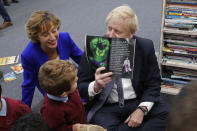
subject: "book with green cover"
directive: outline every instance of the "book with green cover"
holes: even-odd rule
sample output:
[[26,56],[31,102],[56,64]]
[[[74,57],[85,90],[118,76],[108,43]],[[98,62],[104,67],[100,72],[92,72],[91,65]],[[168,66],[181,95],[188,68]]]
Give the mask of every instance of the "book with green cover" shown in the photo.
[[86,38],[86,54],[89,62],[91,62],[94,66],[93,68],[97,69],[98,67],[102,67],[102,66],[106,67],[106,72],[113,72],[113,76],[117,77],[126,78],[132,78],[133,76],[134,63],[135,49],[136,40],[134,39],[116,38],[112,38],[100,36],[93,36],[87,35]]

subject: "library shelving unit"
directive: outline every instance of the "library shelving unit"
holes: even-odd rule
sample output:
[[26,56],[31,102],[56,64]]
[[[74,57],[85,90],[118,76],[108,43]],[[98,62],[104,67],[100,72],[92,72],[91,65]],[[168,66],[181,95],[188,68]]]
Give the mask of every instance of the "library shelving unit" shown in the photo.
[[197,80],[197,0],[163,0],[162,3],[163,4],[162,9],[161,33],[160,39],[159,64],[161,72],[162,81],[163,79],[161,92],[175,95],[179,93],[181,88],[191,80]]

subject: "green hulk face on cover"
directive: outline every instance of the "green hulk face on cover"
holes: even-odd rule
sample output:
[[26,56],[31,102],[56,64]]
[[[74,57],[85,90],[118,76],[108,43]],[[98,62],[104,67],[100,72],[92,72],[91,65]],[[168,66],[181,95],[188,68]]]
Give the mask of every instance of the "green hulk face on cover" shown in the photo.
[[100,63],[99,67],[100,66],[106,66],[106,63],[104,62],[106,59],[110,48],[110,44],[109,40],[102,38],[97,37],[93,39],[90,41],[90,49],[93,54],[93,57],[90,57],[91,60],[95,60],[95,61]]

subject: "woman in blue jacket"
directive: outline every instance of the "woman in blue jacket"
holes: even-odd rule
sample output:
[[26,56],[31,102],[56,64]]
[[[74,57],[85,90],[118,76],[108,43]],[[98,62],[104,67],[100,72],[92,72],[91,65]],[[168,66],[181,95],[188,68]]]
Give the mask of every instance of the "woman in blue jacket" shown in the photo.
[[22,84],[22,101],[26,104],[31,107],[31,105],[36,85],[43,96],[45,94],[43,90],[39,87],[38,79],[37,77],[39,70],[40,66],[46,62],[46,61],[54,59],[60,59],[65,60],[71,58],[78,64],[80,63],[82,52],[76,45],[67,32],[59,32],[60,22],[60,20],[54,15],[48,11],[37,11],[33,13],[29,19],[26,24],[26,31],[28,36],[31,40],[28,44],[26,48],[24,50],[21,55],[22,67],[23,65],[24,71],[23,76],[24,80]]

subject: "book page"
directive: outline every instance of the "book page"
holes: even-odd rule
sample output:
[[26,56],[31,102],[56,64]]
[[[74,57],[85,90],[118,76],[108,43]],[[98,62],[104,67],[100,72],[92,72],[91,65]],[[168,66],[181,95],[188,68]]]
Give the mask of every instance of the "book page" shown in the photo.
[[113,72],[113,76],[115,77],[126,78],[132,78],[133,76],[134,62],[135,50],[135,46],[136,40],[134,39],[117,38],[113,38],[98,36],[91,36],[87,35],[86,37],[86,41],[85,46],[87,59],[89,63],[91,63],[92,68],[96,69],[95,70],[100,67],[106,67],[106,70],[101,73],[108,72]]
[[133,76],[134,63],[135,45],[135,41],[133,38],[132,40],[120,38],[112,38],[111,45],[110,55],[109,66],[109,71],[112,71],[114,76],[125,78],[132,78]]

